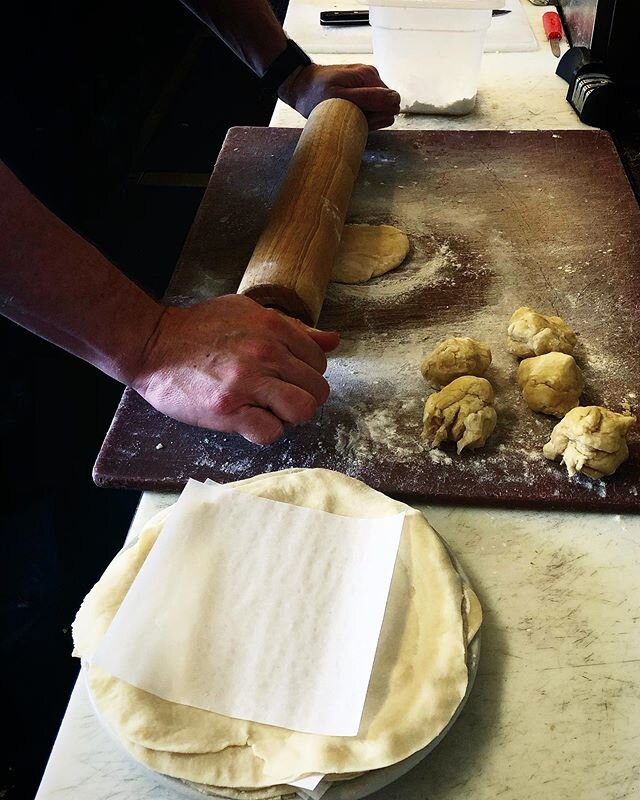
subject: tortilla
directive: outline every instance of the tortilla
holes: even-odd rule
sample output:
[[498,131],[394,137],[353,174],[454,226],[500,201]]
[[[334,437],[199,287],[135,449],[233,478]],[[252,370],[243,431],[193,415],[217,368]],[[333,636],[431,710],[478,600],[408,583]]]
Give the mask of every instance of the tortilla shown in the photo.
[[[407,511],[404,529],[359,734],[355,737],[334,737],[306,734],[231,718],[166,701],[111,677],[91,665],[88,669],[88,684],[98,710],[133,757],[160,773],[211,786],[251,789],[281,786],[311,773],[339,774],[377,769],[395,763],[426,746],[447,724],[463,698],[467,684],[462,583],[440,538],[418,511],[374,491],[362,483],[330,470],[286,470],[233,484],[236,490],[342,515],[375,517]],[[89,661],[145,558],[161,530],[169,508],[150,520],[135,545],[119,554],[84,601],[73,627],[76,654]],[[479,606],[467,591],[471,608],[476,608],[473,625],[479,624]]]

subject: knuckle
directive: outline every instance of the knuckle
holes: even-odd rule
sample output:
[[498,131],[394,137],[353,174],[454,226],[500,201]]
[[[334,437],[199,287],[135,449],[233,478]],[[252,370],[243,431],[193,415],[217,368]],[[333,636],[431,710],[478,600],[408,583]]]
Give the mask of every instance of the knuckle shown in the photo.
[[275,342],[262,338],[252,341],[250,347],[250,351],[253,358],[260,362],[272,362],[277,359],[278,353],[278,349]]
[[237,361],[227,366],[224,373],[225,377],[224,385],[226,390],[230,392],[236,392],[245,385],[250,375],[250,371],[246,365],[241,361]]
[[266,445],[272,444],[279,439],[283,432],[283,427],[275,423],[270,428],[266,428],[257,433],[254,441],[259,444]]
[[211,402],[211,410],[215,415],[226,416],[235,412],[240,404],[240,400],[237,392],[230,388],[220,390],[212,399]]
[[246,439],[257,444],[264,445],[272,444],[281,436],[284,431],[283,424],[275,417],[262,414],[259,419],[253,416],[243,421],[238,430]]
[[262,316],[262,326],[266,331],[274,333],[279,333],[282,329],[286,321],[280,314],[280,313],[272,309],[263,309],[264,313]]
[[273,425],[272,427],[243,433],[244,438],[255,444],[272,444],[280,438],[283,430],[281,425]]
[[301,344],[300,348],[295,354],[303,360],[314,370],[321,375],[326,371],[328,364],[327,358],[325,353],[322,349],[312,338],[307,336]]
[[296,399],[293,409],[296,422],[305,422],[313,418],[317,410],[317,403],[311,395],[305,394]]
[[379,77],[378,71],[374,66],[370,65],[362,65],[360,69],[362,75],[369,78],[375,78]]

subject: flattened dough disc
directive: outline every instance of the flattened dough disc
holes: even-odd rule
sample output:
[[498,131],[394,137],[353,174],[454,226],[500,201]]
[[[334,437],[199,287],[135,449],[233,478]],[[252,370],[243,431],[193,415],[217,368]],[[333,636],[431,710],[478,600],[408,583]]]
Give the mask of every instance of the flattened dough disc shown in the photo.
[[[371,518],[406,511],[406,520],[359,734],[355,737],[330,737],[299,733],[235,719],[165,701],[109,676],[93,666],[88,669],[88,680],[93,699],[102,717],[134,758],[163,774],[198,783],[243,789],[277,786],[312,772],[327,774],[365,771],[396,763],[425,746],[442,731],[459,706],[467,687],[466,647],[462,612],[463,584],[442,542],[420,513],[373,490],[361,482],[325,469],[284,471],[235,483],[235,490],[339,514]],[[85,600],[73,626],[76,654],[89,661],[164,523],[167,510],[149,522],[135,545],[119,554]]]
[[363,283],[373,277],[379,276],[399,266],[405,259],[409,251],[409,240],[405,233],[398,228],[388,225],[348,224],[344,226],[339,248],[334,264],[331,280],[335,282],[351,284]]

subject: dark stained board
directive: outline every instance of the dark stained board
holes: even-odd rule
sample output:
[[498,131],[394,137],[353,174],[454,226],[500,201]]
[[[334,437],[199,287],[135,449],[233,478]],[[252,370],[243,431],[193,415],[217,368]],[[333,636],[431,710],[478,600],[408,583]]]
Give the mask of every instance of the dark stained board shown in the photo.
[[[168,491],[180,489],[189,477],[226,482],[288,467],[326,467],[350,474],[385,492],[436,501],[625,511],[640,509],[640,437],[637,425],[630,435],[631,457],[614,478],[603,481],[568,477],[563,466],[543,460],[541,450],[557,420],[530,411],[520,398],[515,379],[517,361],[505,351],[506,324],[515,307],[525,305],[563,316],[580,335],[576,357],[587,382],[582,404],[605,404],[615,410],[638,412],[640,385],[640,212],[609,135],[598,131],[519,132],[376,132],[370,138],[349,213],[349,221],[396,224],[408,233],[413,248],[404,266],[362,287],[331,285],[319,326],[341,331],[343,343],[328,362],[332,396],[313,422],[293,429],[273,446],[259,447],[236,436],[187,427],[156,412],[134,392],[127,389],[95,465],[94,475],[97,485]],[[170,286],[168,300],[181,304],[236,290],[299,135],[299,130],[238,128],[230,131]],[[476,337],[490,343],[495,360],[488,375],[497,392],[499,426],[485,448],[456,456],[452,445],[432,451],[420,439],[423,400],[431,391],[418,372],[422,355],[450,335]]]

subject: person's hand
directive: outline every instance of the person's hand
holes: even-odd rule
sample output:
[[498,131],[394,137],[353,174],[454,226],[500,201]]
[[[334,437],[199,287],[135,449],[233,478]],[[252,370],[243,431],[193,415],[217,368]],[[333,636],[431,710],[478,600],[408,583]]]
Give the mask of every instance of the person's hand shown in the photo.
[[351,101],[363,111],[367,119],[371,130],[387,127],[393,124],[395,115],[399,113],[400,103],[400,95],[386,86],[382,81],[375,67],[361,64],[324,66],[312,64],[294,72],[280,87],[279,97],[305,117],[309,116],[314,107],[324,100],[331,98],[339,98]]
[[222,431],[239,433],[252,442],[266,444],[274,442],[282,434],[286,424],[297,424],[310,420],[329,395],[329,386],[323,375],[327,365],[325,354],[339,344],[339,334],[317,330],[272,310],[266,309],[245,296],[228,295],[209,300],[189,308],[167,307],[163,312],[142,356],[140,365],[131,385],[157,410],[186,423]]

